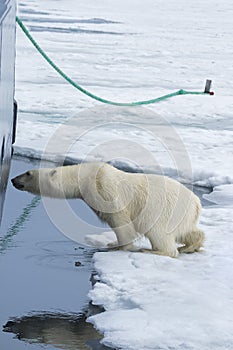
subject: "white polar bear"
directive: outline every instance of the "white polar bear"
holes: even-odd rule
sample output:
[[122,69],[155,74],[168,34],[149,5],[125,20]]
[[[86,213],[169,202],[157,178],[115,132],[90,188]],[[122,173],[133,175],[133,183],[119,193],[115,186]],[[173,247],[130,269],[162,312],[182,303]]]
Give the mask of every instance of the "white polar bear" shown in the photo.
[[[152,246],[151,252],[176,258],[179,252],[191,253],[199,250],[204,240],[204,233],[196,227],[201,208],[200,200],[194,193],[178,182],[165,176],[151,174],[127,173],[117,169],[108,164],[100,162],[98,163],[84,163],[76,165],[53,168],[43,168],[36,170],[31,170],[13,179],[12,183],[17,189],[30,192],[37,195],[59,198],[81,198],[93,209],[100,219],[108,223],[116,234],[119,248],[132,251],[136,250],[133,242],[143,235],[148,238]],[[183,245],[177,249],[177,243]]]

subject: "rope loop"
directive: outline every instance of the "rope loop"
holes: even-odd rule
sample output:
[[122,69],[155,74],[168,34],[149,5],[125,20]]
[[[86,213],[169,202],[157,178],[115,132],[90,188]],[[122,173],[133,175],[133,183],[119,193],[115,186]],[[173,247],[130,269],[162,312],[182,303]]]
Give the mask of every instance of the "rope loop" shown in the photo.
[[111,105],[122,106],[134,106],[151,104],[160,102],[162,101],[178,95],[186,95],[190,94],[201,95],[206,95],[206,92],[202,92],[188,91],[181,89],[173,93],[168,94],[160,97],[148,100],[125,103],[123,102],[116,102],[105,99],[95,95],[81,86],[75,82],[60,69],[47,55],[31,35],[28,30],[24,25],[22,21],[16,15],[16,21],[27,37],[31,42],[37,50],[47,62],[54,70],[70,84],[84,94],[100,102]]

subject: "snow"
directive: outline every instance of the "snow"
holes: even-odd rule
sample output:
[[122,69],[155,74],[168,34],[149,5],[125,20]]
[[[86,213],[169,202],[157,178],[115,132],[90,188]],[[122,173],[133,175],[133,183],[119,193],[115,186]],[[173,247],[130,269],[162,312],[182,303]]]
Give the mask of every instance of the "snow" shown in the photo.
[[[121,158],[122,164],[133,170],[132,162],[145,170],[161,172],[174,177],[178,167],[179,176],[186,182],[210,187],[223,184],[233,183],[229,155],[233,153],[232,133],[233,83],[229,79],[233,70],[231,61],[232,5],[230,1],[225,0],[221,5],[215,0],[211,2],[211,7],[207,2],[192,0],[188,5],[182,0],[169,2],[146,0],[145,2],[135,1],[133,9],[130,1],[111,1],[111,5],[105,0],[94,4],[90,1],[80,1],[78,5],[72,0],[61,2],[55,6],[53,1],[43,0],[32,4],[22,0],[19,5],[19,15],[40,45],[62,70],[85,88],[98,95],[111,100],[126,102],[153,98],[183,88],[189,90],[203,90],[206,77],[213,79],[215,96],[179,96],[161,103],[137,109],[135,119],[132,110],[126,109],[121,118],[113,107],[107,107],[75,90],[53,71],[29,42],[19,28],[17,34],[16,97],[19,104],[19,118],[17,140],[15,148],[16,154],[39,157],[44,152],[47,142],[52,138],[57,138],[57,142],[52,152],[46,155],[46,159],[56,159],[62,154],[75,161],[86,160],[105,160],[107,154],[99,146],[112,139],[116,143],[110,148],[115,151],[112,160]],[[149,150],[152,160],[143,154],[139,157],[136,151],[130,158],[118,151],[122,139],[127,139],[129,144],[136,143]],[[81,142],[71,139],[68,150],[60,148],[62,144],[67,142],[67,135],[75,119],[77,136],[83,135]],[[64,136],[56,134],[57,126],[68,127]],[[183,169],[182,161],[185,151],[188,164],[189,169]],[[157,124],[157,118],[170,128],[161,129]],[[97,147],[99,153],[88,158],[89,154]],[[109,125],[110,121],[118,123],[114,128]],[[176,154],[165,152],[166,146]],[[130,124],[131,132],[123,124]],[[163,137],[161,146],[160,132]],[[57,151],[57,144],[61,145]]]
[[116,348],[131,350],[182,349],[194,350],[199,349],[207,350],[212,349],[232,349],[233,343],[233,274],[232,269],[233,257],[232,253],[233,247],[232,238],[233,226],[231,206],[231,211],[227,208],[213,208],[203,209],[201,225],[206,234],[205,250],[199,253],[188,255],[181,255],[176,259],[149,254],[124,252],[96,253],[94,259],[95,265],[98,275],[97,281],[89,295],[93,303],[104,307],[105,312],[88,318],[104,335],[104,344]]
[[[18,138],[15,148],[15,154],[39,157],[43,155],[44,159],[61,161],[68,157],[71,161],[108,161],[117,166],[123,166],[131,170],[143,170],[147,172],[155,172],[179,178],[184,182],[207,187],[233,183],[232,164],[229,160],[229,155],[233,153],[232,130],[203,129],[199,127],[175,126],[164,117],[144,107],[131,108],[127,107],[122,108],[111,106],[99,106],[81,112],[69,118],[61,124],[44,124],[35,120],[32,127],[31,122],[26,120],[19,123],[18,132]],[[96,120],[101,121],[96,124]]]
[[[21,0],[18,7],[19,16],[48,55],[75,81],[95,94],[114,101],[125,102],[154,98],[181,89],[200,91],[204,89],[204,79],[212,79],[215,96],[178,96],[158,104],[134,108],[118,108],[102,105],[77,91],[58,76],[38,54],[18,28],[17,36],[16,93],[19,109],[15,154],[58,161],[86,161],[105,160],[127,170],[154,172],[169,175],[185,183],[213,188],[213,192],[203,197],[214,204],[202,210],[201,225],[206,234],[205,251],[190,255],[181,255],[176,259],[141,253],[113,252],[97,252],[94,257],[95,268],[98,273],[98,280],[90,294],[93,303],[104,306],[106,311],[89,319],[104,335],[103,344],[126,350],[162,349],[171,350],[224,350],[233,348],[233,279],[231,266],[233,258],[232,248],[233,150],[233,91],[232,38],[233,24],[232,20],[233,4],[231,0],[205,2],[200,0],[183,1],[123,0],[78,1],[72,0],[61,1],[45,0],[29,2]],[[88,244],[104,247],[114,239],[114,233],[86,236]]]
[[[99,234],[87,234],[85,237],[85,242],[89,245],[94,246],[92,247],[104,249],[113,248],[118,246],[117,241],[116,235],[115,235],[114,231],[110,230],[111,231],[102,232]],[[140,236],[135,240],[134,240],[133,244],[138,250],[141,249],[151,249],[151,244],[149,240],[149,239],[144,236]]]

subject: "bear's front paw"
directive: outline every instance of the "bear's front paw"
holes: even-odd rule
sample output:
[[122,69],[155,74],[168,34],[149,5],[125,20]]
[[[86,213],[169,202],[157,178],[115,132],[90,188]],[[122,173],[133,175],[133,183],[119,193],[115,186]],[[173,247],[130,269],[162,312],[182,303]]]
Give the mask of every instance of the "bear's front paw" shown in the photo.
[[127,245],[119,246],[119,249],[126,251],[136,252],[139,251],[138,247],[137,247],[132,244],[125,244]]
[[118,242],[116,241],[112,242],[107,244],[107,248],[110,250],[118,250],[119,248]]

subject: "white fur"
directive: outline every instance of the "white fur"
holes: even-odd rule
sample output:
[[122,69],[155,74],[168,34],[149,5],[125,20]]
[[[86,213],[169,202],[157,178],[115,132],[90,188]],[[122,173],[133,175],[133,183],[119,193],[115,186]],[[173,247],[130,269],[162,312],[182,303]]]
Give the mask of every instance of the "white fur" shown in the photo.
[[57,198],[81,198],[94,210],[101,220],[106,221],[114,231],[117,237],[119,247],[124,250],[137,250],[133,244],[142,234],[149,239],[152,246],[150,252],[174,257],[178,255],[177,243],[183,244],[179,251],[188,253],[198,251],[204,241],[204,234],[196,226],[201,208],[200,200],[195,194],[178,182],[167,177],[157,175],[128,173],[119,170],[105,163],[84,163],[84,164],[47,169],[33,170],[19,176],[12,180],[15,186],[20,185],[25,187],[19,189],[46,196]]

